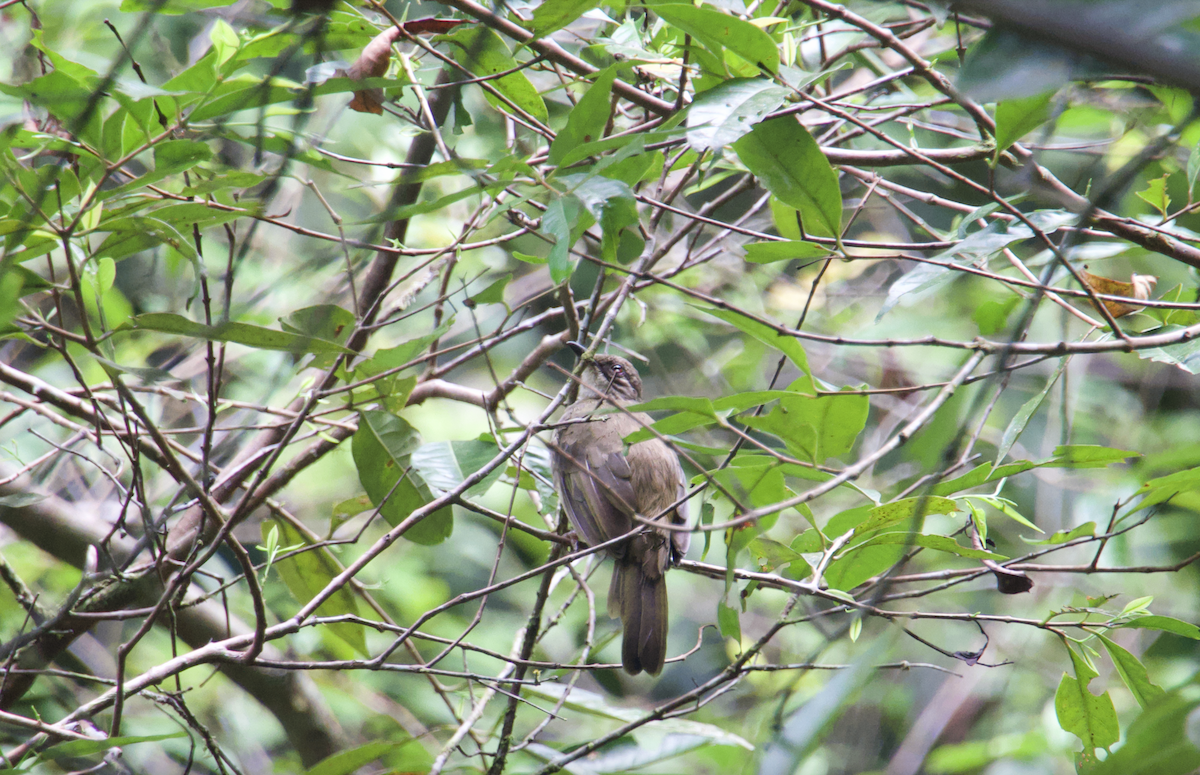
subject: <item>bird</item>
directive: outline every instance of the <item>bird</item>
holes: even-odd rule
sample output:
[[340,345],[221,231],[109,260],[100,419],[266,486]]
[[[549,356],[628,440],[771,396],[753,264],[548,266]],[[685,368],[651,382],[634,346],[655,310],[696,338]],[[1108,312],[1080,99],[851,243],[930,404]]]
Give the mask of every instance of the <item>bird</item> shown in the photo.
[[[686,482],[678,454],[658,437],[627,445],[623,439],[653,422],[645,413],[630,413],[623,408],[642,399],[642,382],[636,369],[627,359],[607,354],[585,355],[587,349],[575,341],[567,345],[585,361],[578,398],[565,409],[553,438],[551,460],[554,482],[570,523],[582,542],[592,547],[626,534],[641,524],[634,514],[661,524],[689,526]],[[608,614],[623,623],[622,664],[627,673],[657,675],[664,666],[668,625],[668,605],[664,573],[682,559],[690,545],[690,532],[650,527],[607,549],[615,564],[608,599]]]

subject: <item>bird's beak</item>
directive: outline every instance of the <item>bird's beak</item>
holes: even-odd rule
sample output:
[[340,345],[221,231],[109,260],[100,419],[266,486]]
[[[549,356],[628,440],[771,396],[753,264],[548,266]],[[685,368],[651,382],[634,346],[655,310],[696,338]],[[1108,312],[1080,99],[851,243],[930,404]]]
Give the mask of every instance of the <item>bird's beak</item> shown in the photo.
[[576,341],[570,341],[565,344],[569,348],[578,356],[582,356],[586,352],[587,348],[582,344]]

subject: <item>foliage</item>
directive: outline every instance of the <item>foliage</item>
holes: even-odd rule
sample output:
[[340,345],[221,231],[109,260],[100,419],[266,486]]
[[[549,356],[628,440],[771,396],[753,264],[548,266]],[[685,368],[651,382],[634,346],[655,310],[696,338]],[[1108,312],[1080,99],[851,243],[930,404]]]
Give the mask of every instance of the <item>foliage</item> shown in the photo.
[[[1200,135],[1194,99],[1200,17],[1191,1],[1144,2],[914,3],[638,3],[555,0],[490,8],[465,0],[421,6],[305,0],[0,1],[9,58],[0,69],[0,496],[3,656],[3,753],[19,771],[115,770],[114,752],[152,772],[558,771],[971,772],[1191,773],[1200,765],[1195,602],[1200,463],[1197,173]],[[696,532],[692,554],[671,572],[671,659],[658,680],[620,674],[600,556],[564,534],[545,444],[571,387],[569,340],[633,353],[654,422],[626,440],[665,438],[684,459]]]

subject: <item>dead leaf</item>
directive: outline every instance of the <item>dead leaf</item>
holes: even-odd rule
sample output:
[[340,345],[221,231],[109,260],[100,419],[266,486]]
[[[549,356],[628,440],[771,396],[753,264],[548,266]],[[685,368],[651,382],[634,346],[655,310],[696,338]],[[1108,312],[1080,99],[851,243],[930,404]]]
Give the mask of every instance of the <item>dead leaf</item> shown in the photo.
[[[354,80],[382,77],[388,70],[392,53],[391,47],[401,35],[401,28],[392,26],[380,33],[367,44],[354,64],[343,75]],[[402,22],[403,31],[409,35],[439,33],[443,33],[469,20],[433,18],[433,17]],[[354,111],[382,114],[383,94],[382,88],[371,88],[355,91],[349,107]]]
[[[1086,266],[1079,274],[1085,285],[1097,294],[1126,297],[1145,300],[1150,299],[1150,293],[1157,281],[1156,276],[1132,274],[1130,282],[1124,282],[1086,272]],[[1143,308],[1143,306],[1102,299],[1104,306],[1114,318],[1123,317]]]
[[424,34],[443,34],[447,33],[457,26],[472,21],[464,19],[449,19],[431,17],[404,22],[401,26],[411,35]]

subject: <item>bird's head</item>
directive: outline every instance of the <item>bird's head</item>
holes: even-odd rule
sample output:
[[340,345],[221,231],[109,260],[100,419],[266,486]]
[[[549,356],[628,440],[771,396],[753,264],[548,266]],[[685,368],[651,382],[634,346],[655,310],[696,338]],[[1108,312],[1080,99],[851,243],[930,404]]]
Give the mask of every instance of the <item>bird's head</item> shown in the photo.
[[[597,354],[586,359],[582,379],[585,387],[581,388],[580,399],[595,398],[602,394],[614,399],[624,401],[637,401],[641,399],[642,385],[640,377],[635,367],[627,360],[618,356],[606,354]],[[587,349],[574,341],[567,344],[578,355],[583,356]]]

